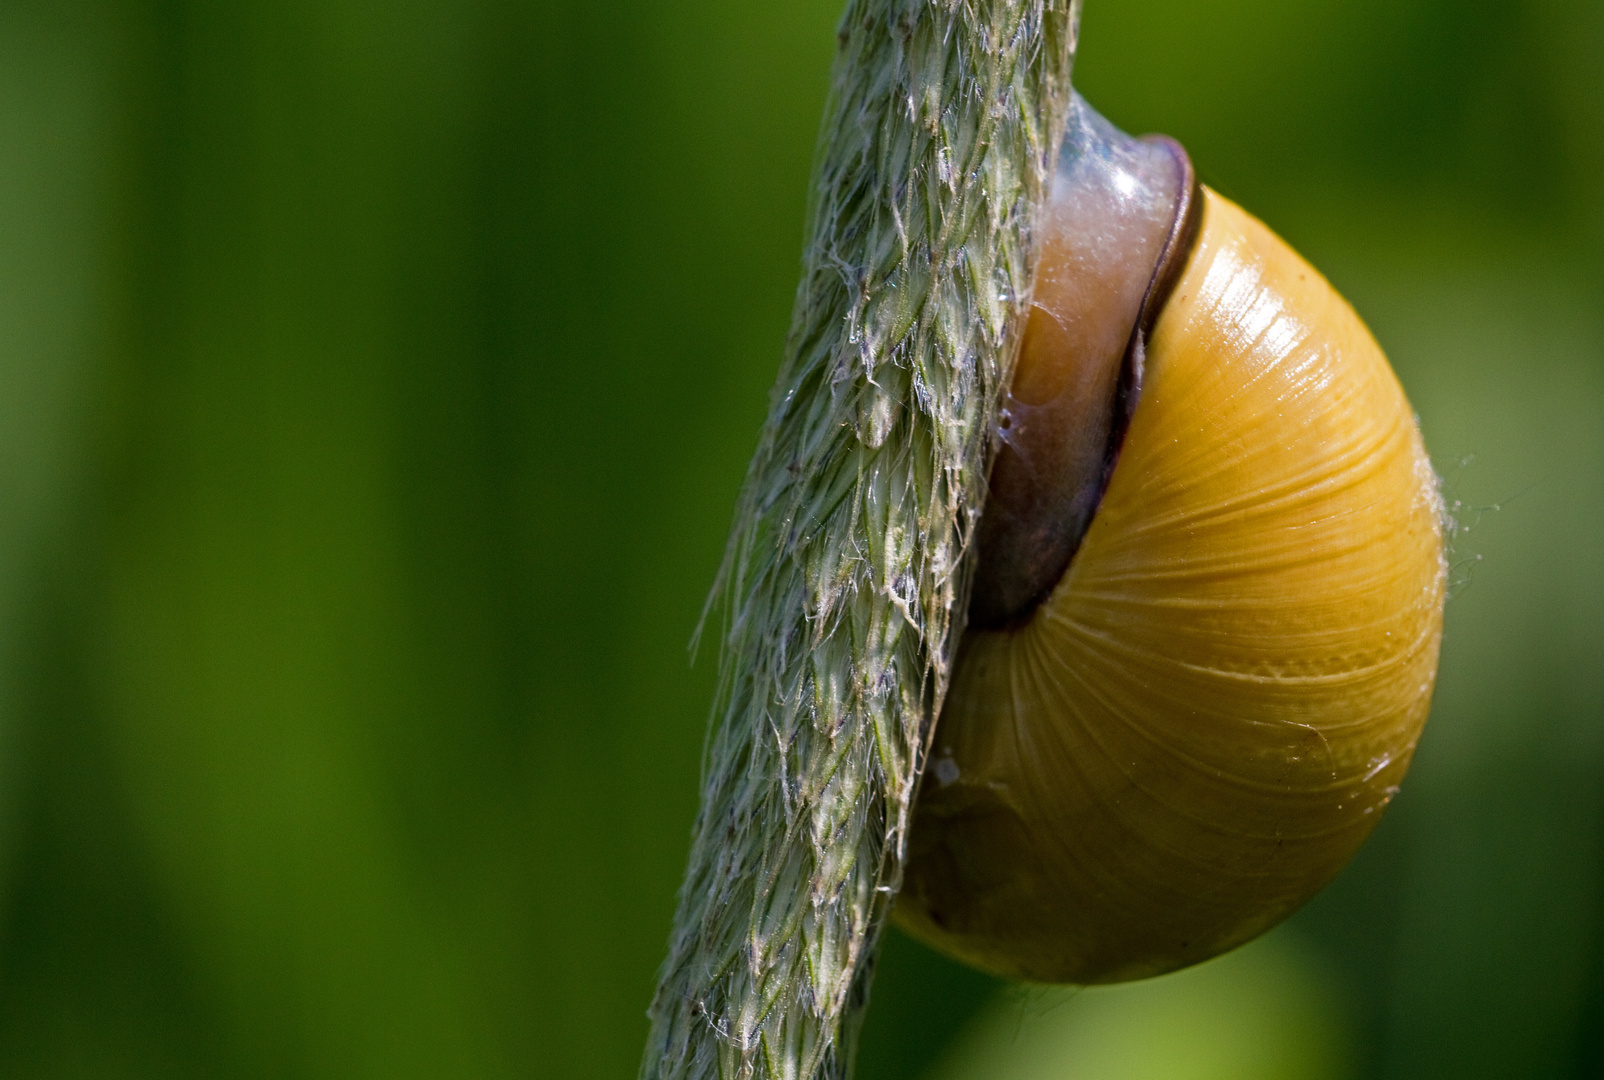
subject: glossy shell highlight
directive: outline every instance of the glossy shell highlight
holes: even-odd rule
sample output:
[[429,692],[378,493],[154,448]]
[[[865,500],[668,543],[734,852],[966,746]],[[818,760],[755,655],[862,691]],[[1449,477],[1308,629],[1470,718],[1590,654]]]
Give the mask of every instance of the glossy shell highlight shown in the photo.
[[966,633],[925,771],[896,918],[902,927],[941,950],[988,971],[1040,982],[1106,983],[1160,974],[1228,951],[1281,921],[1337,874],[1376,824],[1407,768],[1429,707],[1440,642],[1445,585],[1440,496],[1409,405],[1380,348],[1347,303],[1265,225],[1206,188],[1199,237],[1148,342],[1143,388],[1101,503],[1060,582],[1022,626]]

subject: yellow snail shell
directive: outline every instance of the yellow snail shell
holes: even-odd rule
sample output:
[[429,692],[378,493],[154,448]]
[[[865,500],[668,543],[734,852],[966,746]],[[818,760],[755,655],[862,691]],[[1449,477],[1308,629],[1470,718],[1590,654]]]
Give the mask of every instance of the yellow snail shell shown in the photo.
[[[1429,707],[1440,642],[1445,576],[1438,485],[1402,389],[1369,331],[1328,282],[1259,221],[1213,191],[1200,189],[1201,220],[1140,350],[1140,389],[1099,499],[1060,578],[1023,613],[965,633],[948,695],[936,727],[910,836],[898,924],[940,950],[988,971],[1041,982],[1106,983],[1155,975],[1212,957],[1258,935],[1297,909],[1343,867],[1375,825],[1404,775]],[[1033,347],[1026,341],[1014,387],[1032,379]],[[1048,236],[1040,274],[1066,256]]]

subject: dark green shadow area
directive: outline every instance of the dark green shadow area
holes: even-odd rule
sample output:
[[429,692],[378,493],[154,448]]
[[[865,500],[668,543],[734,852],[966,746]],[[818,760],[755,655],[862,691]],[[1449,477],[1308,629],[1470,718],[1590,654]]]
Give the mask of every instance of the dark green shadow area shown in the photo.
[[856,1076],[862,1080],[911,1080],[922,1075],[954,1036],[1006,983],[948,959],[892,928],[885,938],[877,966],[869,1013],[863,1028],[857,1059]]

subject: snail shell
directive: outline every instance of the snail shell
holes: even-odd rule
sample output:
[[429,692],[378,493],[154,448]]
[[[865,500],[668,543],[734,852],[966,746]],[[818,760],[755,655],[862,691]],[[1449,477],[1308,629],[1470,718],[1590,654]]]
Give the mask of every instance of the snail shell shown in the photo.
[[[1159,974],[1218,955],[1280,922],[1337,874],[1373,828],[1402,779],[1429,708],[1441,633],[1445,575],[1437,482],[1403,391],[1373,337],[1333,287],[1263,224],[1194,180],[1175,144],[1124,137],[1078,100],[1053,200],[1107,204],[1102,220],[1049,212],[1034,311],[1003,420],[969,623],[936,729],[913,823],[897,922],[949,955],[996,973],[1042,982],[1107,983]],[[1126,253],[1097,283],[1064,300],[1054,283],[1077,275],[1100,244]]]

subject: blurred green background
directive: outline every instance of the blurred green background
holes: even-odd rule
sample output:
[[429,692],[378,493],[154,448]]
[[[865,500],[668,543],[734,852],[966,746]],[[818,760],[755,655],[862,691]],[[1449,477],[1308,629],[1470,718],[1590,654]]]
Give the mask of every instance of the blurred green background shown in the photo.
[[[5,0],[0,5],[0,1075],[23,1077],[631,1077],[688,841],[714,664],[687,653],[783,342],[797,272],[808,171],[841,2],[518,0]],[[1264,217],[1345,290],[1392,354],[1461,521],[1438,701],[1408,785],[1359,861],[1287,927],[1237,955],[1149,985],[1072,994],[1000,986],[894,936],[887,944],[859,1064],[865,1080],[1056,1077],[1604,1077],[1604,48],[1604,6],[1595,1],[1088,0],[1076,83],[1117,124],[1179,136],[1210,183]]]

